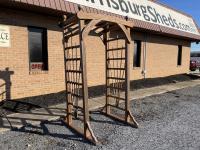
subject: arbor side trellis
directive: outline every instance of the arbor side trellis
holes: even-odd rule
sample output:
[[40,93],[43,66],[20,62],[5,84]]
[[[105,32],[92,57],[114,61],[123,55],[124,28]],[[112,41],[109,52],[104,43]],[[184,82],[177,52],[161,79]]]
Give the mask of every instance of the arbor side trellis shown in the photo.
[[[67,111],[66,122],[69,127],[82,135],[87,139],[96,144],[98,142],[93,132],[89,122],[88,94],[87,78],[86,57],[86,46],[85,39],[89,34],[92,30],[96,33],[101,37],[103,42],[105,46],[106,89],[106,103],[103,109],[103,111],[106,115],[110,117],[127,123],[134,126],[134,127],[138,127],[138,124],[132,115],[129,109],[129,101],[130,81],[129,74],[130,66],[129,68],[131,38],[130,33],[130,28],[116,22],[104,19],[98,19],[79,18],[77,14],[71,17],[64,20],[64,25],[63,29],[64,41],[63,39],[64,49],[65,71],[66,83]],[[122,35],[112,36],[111,32],[120,30],[124,33]],[[123,114],[115,114],[113,109],[118,109],[124,112]],[[125,106],[123,107],[119,105],[119,101],[124,101]]]

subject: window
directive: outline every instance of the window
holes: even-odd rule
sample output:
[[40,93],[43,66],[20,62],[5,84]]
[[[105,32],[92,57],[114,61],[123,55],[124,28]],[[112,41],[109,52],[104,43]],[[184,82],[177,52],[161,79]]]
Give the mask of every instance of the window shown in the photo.
[[28,35],[29,39],[28,44],[29,42],[29,56],[30,66],[30,70],[48,70],[48,58],[47,41],[47,30],[42,28],[30,27],[28,29],[29,34]]
[[178,57],[177,64],[178,66],[182,65],[182,46],[180,44],[178,47]]
[[134,42],[134,54],[133,63],[133,67],[140,67],[141,65],[141,41],[137,40],[135,41]]

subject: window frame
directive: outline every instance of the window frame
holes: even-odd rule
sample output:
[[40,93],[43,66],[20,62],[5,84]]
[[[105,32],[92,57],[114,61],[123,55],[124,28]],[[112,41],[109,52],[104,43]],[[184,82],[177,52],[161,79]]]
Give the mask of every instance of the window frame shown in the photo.
[[[140,40],[134,40],[133,43],[134,43],[133,48],[133,68],[141,68],[141,64],[142,52],[142,41]],[[135,44],[137,44],[137,61],[138,61],[135,65]]]
[[[29,71],[31,72],[35,72],[39,71],[40,72],[47,71],[49,70],[48,49],[48,39],[47,28],[40,27],[34,26],[29,26],[27,27],[28,33],[28,51],[29,67]],[[37,69],[39,70],[32,69],[31,62],[32,64],[31,59],[31,58],[30,54],[31,56],[30,40],[30,35],[31,29],[37,29],[42,30],[41,34],[42,32],[42,61],[40,62],[38,62],[38,64],[41,63],[43,63],[43,68],[41,69]]]

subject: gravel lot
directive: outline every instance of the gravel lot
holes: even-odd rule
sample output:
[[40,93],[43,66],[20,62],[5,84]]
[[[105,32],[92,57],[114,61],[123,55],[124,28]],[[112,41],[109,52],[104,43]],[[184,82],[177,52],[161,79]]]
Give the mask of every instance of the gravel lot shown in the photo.
[[116,150],[120,149],[125,150],[131,150],[135,149],[142,150],[165,150],[169,149],[174,150],[178,149],[181,150],[200,150],[200,85],[192,88],[188,88],[159,95],[148,97],[141,100],[141,105],[138,100],[131,103],[132,107],[132,111],[141,127],[138,129],[133,128],[112,120],[98,113],[92,113],[92,120],[91,124],[97,137],[102,143],[96,146],[92,145],[66,128],[64,124],[60,120],[49,122],[44,122],[37,126],[28,126],[16,131],[11,131],[1,134],[0,135],[0,149],[6,150],[7,149],[21,150],[26,149],[58,149],[62,150],[67,149],[68,150],[76,149],[80,150],[85,149],[89,149]]

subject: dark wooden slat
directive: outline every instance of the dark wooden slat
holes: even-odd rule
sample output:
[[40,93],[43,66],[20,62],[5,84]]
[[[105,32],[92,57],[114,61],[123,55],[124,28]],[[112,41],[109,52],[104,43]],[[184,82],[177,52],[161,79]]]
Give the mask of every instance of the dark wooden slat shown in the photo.
[[70,46],[65,48],[65,50],[71,49],[75,49],[80,48],[80,45],[73,45],[75,46]]
[[0,87],[2,87],[6,85],[5,83],[3,84],[1,84]]
[[109,70],[125,70],[125,68],[106,68]]
[[71,81],[67,81],[67,84],[73,84],[77,85],[82,86],[82,83],[75,82]]
[[67,58],[66,61],[80,61],[82,59],[80,58]]
[[108,62],[110,60],[124,60],[126,59],[122,57],[120,58],[107,58]]
[[106,50],[109,51],[114,51],[125,50],[127,48],[124,47],[120,47],[122,48],[113,48]]
[[75,30],[79,30],[79,27],[78,26],[73,28],[68,27],[67,29],[69,30],[63,34],[66,34],[64,35],[69,34],[75,31],[78,32]]
[[[125,118],[117,115],[111,114],[106,114],[105,112],[105,115],[113,119],[114,120],[116,120],[124,123],[125,122],[126,122]],[[127,122],[129,125],[133,126],[133,125]],[[104,112],[103,111],[103,113],[104,113]]]
[[125,78],[112,77],[107,77],[107,79],[120,80],[121,80],[125,81]]
[[72,106],[76,109],[81,109],[79,110],[83,111],[83,108],[79,106],[74,105]]
[[2,93],[1,91],[0,96],[7,93],[6,92],[6,91],[3,92]]
[[79,34],[79,31],[78,31],[74,33],[64,37],[66,39],[67,39],[74,36]]
[[65,22],[64,21],[65,26],[64,29],[67,30],[77,24],[76,23],[77,18],[74,17],[74,19],[69,21],[69,20]]
[[113,95],[106,95],[109,97],[121,100],[124,100],[125,102],[125,98],[120,97]]
[[120,110],[125,111],[125,109],[111,104],[108,104],[108,106],[115,108]]
[[82,73],[82,71],[76,70],[66,70],[67,73]]

